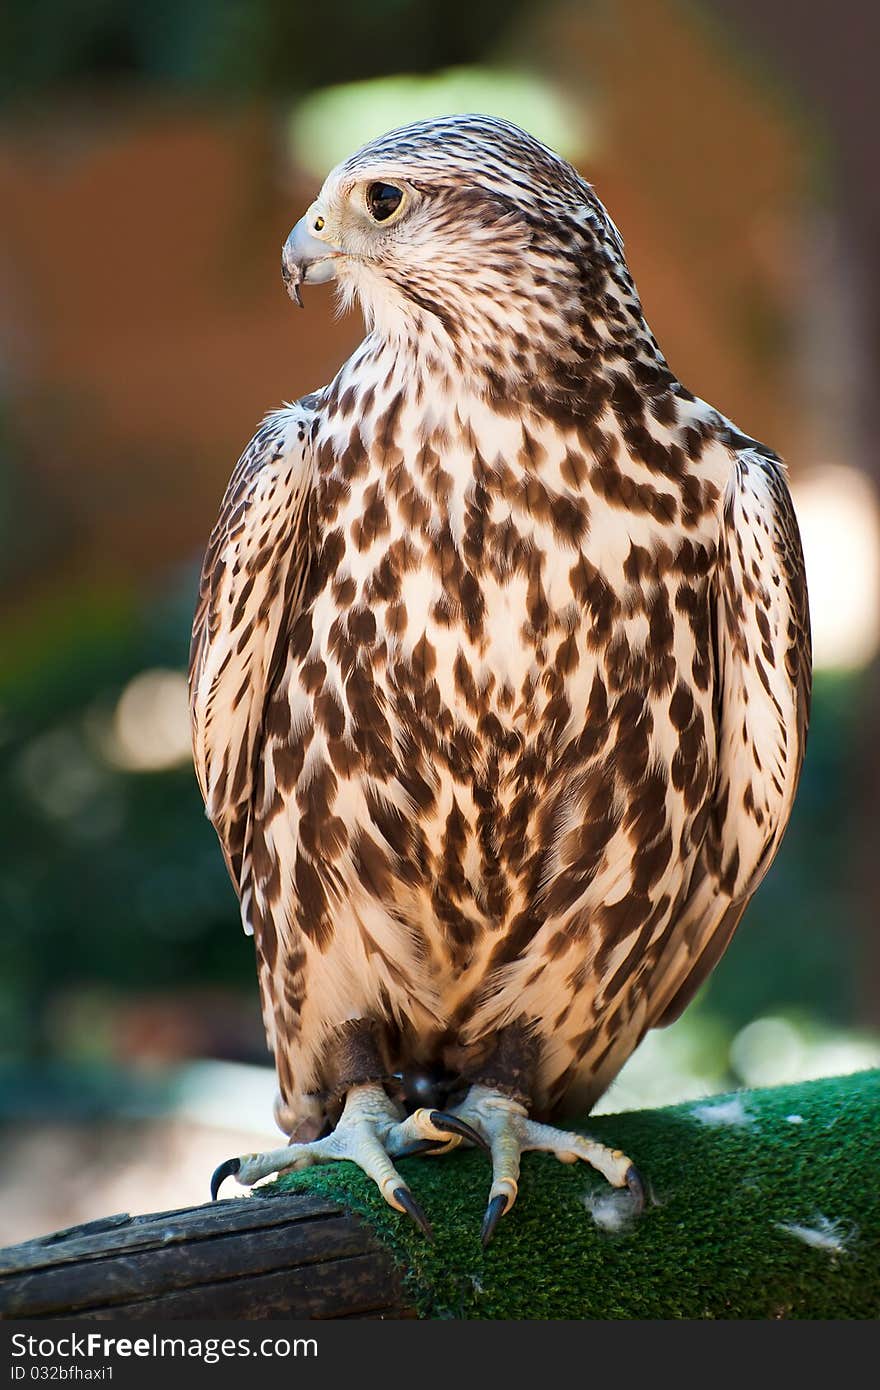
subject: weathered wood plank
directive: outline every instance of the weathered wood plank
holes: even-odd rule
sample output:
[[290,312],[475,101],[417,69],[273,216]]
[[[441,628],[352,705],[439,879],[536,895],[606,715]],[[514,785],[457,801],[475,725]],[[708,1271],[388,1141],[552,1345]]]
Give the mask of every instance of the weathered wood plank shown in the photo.
[[286,1197],[233,1199],[191,1208],[127,1218],[124,1225],[113,1217],[113,1224],[93,1223],[98,1229],[85,1234],[89,1227],[71,1228],[71,1235],[61,1232],[0,1251],[0,1279],[10,1273],[104,1257],[113,1251],[149,1249],[161,1245],[209,1238],[221,1230],[263,1229],[292,1222],[342,1214],[339,1203],[308,1195]]
[[6,1317],[71,1312],[101,1304],[124,1303],[152,1289],[168,1291],[370,1253],[375,1249],[366,1229],[347,1217],[328,1217],[320,1219],[243,1232],[231,1232],[162,1249],[116,1252],[106,1258],[30,1272],[0,1286],[0,1309]]
[[312,1265],[304,1269],[275,1271],[241,1281],[232,1280],[140,1299],[125,1305],[96,1307],[76,1314],[85,1320],[105,1320],[123,1316],[132,1319],[240,1318],[245,1319],[328,1319],[359,1313],[375,1316],[412,1316],[400,1300],[386,1255],[378,1253]]
[[83,1318],[287,1317],[412,1316],[401,1294],[397,1271],[369,1228],[334,1202],[303,1194],[232,1200],[134,1218],[116,1216],[0,1252],[0,1318],[47,1318],[72,1314]]
[[[86,1235],[101,1234],[128,1224],[140,1218],[133,1217],[128,1213],[118,1213],[84,1223],[81,1223],[33,1238],[21,1246],[9,1247],[14,1250],[25,1246],[44,1246]],[[1,1250],[0,1256],[6,1254],[7,1250]]]

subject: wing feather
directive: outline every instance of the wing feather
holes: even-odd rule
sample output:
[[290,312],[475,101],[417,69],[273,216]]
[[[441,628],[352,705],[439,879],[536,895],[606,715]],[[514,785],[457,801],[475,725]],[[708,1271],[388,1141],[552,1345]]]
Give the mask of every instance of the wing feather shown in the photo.
[[244,930],[249,931],[248,827],[267,696],[301,600],[309,565],[308,505],[312,484],[311,434],[313,397],[268,416],[242,456],[231,478],[204,559],[190,652],[189,689],[195,766],[207,813],[217,831],[232,880],[240,895]]
[[657,969],[659,987],[653,999],[650,1026],[666,1025],[678,1017],[723,954],[749,901],[772,863],[790,818],[805,750],[811,691],[811,649],[807,590],[799,532],[781,464],[768,453],[749,447],[738,454],[725,499],[714,589],[714,620],[718,771],[704,848],[679,917],[679,927]]

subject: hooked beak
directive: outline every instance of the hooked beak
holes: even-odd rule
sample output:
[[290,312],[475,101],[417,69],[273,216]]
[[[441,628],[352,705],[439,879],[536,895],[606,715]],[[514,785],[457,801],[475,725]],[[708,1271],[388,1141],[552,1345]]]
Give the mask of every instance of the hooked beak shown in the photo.
[[282,277],[288,293],[298,306],[302,307],[300,285],[307,283],[326,283],[335,277],[335,262],[342,253],[336,248],[313,236],[308,224],[309,218],[308,214],[297,222],[287,239],[282,250]]

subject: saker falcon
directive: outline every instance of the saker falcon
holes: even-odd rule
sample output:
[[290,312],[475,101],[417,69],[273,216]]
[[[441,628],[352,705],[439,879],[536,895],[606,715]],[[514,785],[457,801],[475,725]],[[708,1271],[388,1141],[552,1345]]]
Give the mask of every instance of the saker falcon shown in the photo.
[[359,301],[368,335],[328,386],[267,417],[235,468],[206,556],[193,634],[190,679],[195,758],[200,786],[254,940],[264,1020],[281,1090],[276,1114],[291,1146],[222,1163],[211,1191],[232,1173],[245,1185],[277,1171],[350,1158],[427,1231],[426,1217],[393,1164],[399,1156],[477,1142],[490,1152],[493,1172],[483,1240],[515,1201],[521,1152],[536,1149],[587,1162],[641,1203],[642,1183],[628,1156],[546,1122],[594,1104],[648,1030],[677,1018],[719,959],[777,850],[792,808],[804,750],[810,695],[810,624],[798,531],[780,460],[677,381],[646,324],[617,230],[589,184],[551,150],[508,122],[471,114],[418,123],[375,139],[335,169],[283,247],[283,278],[295,301],[302,285],[335,280],[343,307]]

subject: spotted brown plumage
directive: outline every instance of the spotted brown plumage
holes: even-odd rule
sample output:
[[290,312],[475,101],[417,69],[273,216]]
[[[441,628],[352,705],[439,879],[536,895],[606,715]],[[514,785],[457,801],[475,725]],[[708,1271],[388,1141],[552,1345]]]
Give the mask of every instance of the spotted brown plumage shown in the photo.
[[[716,962],[775,854],[790,814],[804,751],[811,681],[807,597],[797,528],[780,460],[679,384],[646,325],[617,231],[592,189],[558,156],[509,123],[470,115],[417,124],[375,140],[334,170],[285,247],[285,281],[296,296],[303,281],[335,279],[343,304],[360,301],[368,335],[327,387],[267,418],[235,470],[206,557],[193,637],[190,683],[198,780],[254,939],[266,1031],[279,1074],[281,1124],[295,1138],[314,1138],[350,1094],[359,1135],[380,1124],[362,1096],[394,1107],[396,1078],[433,1077],[460,1117],[494,1146],[496,1199],[511,1205],[517,1172],[502,1167],[484,1103],[546,1118],[594,1104],[648,1029],[676,1017]],[[316,1146],[287,1152],[288,1166],[329,1156]]]

